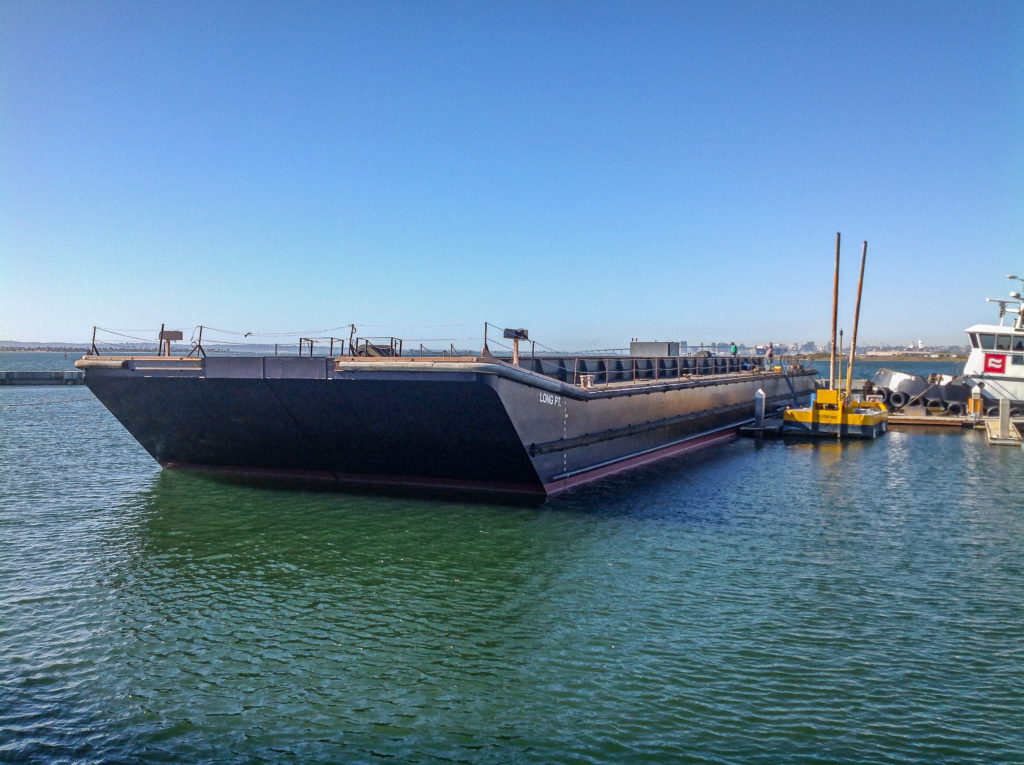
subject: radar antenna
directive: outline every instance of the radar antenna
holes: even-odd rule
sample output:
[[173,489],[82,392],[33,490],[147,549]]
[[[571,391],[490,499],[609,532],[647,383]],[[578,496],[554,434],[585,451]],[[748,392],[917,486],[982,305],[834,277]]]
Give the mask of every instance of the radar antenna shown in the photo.
[[[1015,291],[1010,293],[1010,297],[1018,301],[1017,313],[1017,317],[1014,321],[1013,328],[1019,331],[1024,331],[1024,300],[1020,292]],[[1024,279],[1014,274],[1008,274],[1005,278],[1021,282],[1022,288],[1024,292]]]
[[[1012,304],[1016,305],[1017,301],[1013,300],[990,298],[986,298],[986,301],[995,303],[999,305],[999,317],[1000,321],[998,325],[1003,326],[1004,320],[1006,313],[1007,305]],[[1020,317],[1020,312],[1019,309],[1013,312],[1018,314],[1018,321]]]

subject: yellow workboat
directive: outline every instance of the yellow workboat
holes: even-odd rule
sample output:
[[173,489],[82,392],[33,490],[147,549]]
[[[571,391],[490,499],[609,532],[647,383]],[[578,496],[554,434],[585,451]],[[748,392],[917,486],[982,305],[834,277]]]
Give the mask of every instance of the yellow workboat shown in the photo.
[[809,407],[787,409],[783,414],[783,432],[787,434],[798,434],[816,436],[875,438],[885,433],[887,428],[888,410],[882,401],[857,400],[837,390],[824,389],[817,392]]
[[[787,409],[783,413],[783,433],[812,436],[836,437],[875,438],[887,432],[888,410],[882,400],[872,400],[866,396],[859,398],[851,395],[850,390],[854,362],[867,243],[863,245],[849,361],[846,373],[845,393],[839,389],[838,380],[842,379],[842,361],[837,355],[836,335],[840,237],[837,232],[833,290],[831,355],[829,385],[815,394],[810,406]],[[839,359],[839,374],[835,375],[835,362]],[[841,351],[841,340],[837,350]]]

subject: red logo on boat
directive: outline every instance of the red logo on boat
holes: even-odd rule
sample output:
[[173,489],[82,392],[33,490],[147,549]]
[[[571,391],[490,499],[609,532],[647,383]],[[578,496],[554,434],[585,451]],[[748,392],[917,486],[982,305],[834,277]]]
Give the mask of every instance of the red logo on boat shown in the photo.
[[1005,371],[1006,358],[1004,355],[994,354],[986,354],[984,358],[984,372],[1004,373]]

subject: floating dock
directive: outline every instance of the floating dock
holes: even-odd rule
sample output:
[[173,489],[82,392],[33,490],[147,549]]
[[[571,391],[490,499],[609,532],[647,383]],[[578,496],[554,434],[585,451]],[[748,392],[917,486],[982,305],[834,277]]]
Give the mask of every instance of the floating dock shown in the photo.
[[780,415],[774,415],[769,417],[765,417],[762,425],[755,422],[741,426],[739,430],[739,435],[745,437],[751,437],[759,439],[765,438],[769,439],[778,438],[783,435],[783,423]]
[[982,419],[975,415],[951,415],[940,409],[931,409],[921,406],[912,406],[889,413],[889,428],[897,428],[904,426],[917,426],[951,428],[968,428],[976,426]]
[[963,429],[969,428],[986,430],[986,439],[990,445],[1004,445],[1024,447],[1021,432],[1024,428],[1024,420],[1006,417],[1005,422],[999,417],[982,417],[978,414],[952,415],[945,413],[941,410],[924,407],[909,407],[904,410],[889,413],[889,428],[898,428],[902,427],[953,428]]
[[0,386],[52,386],[75,385],[83,384],[84,374],[81,370],[62,371],[17,370],[19,371],[0,371]]
[[[998,417],[983,417],[974,414],[960,415],[944,414],[942,410],[923,407],[909,407],[905,410],[888,412],[888,429],[915,428],[934,428],[942,430],[959,429],[977,429],[985,431],[987,444],[997,446],[1009,446],[1024,449],[1024,419],[1008,419],[1004,426]],[[759,439],[772,439],[801,435],[785,427],[781,413],[765,416],[760,424],[755,420],[741,426],[738,435]]]
[[993,445],[1008,446],[1022,448],[1021,423],[1011,423],[1008,428],[1002,429],[998,420],[985,420],[984,425],[986,432],[986,438],[989,445]]

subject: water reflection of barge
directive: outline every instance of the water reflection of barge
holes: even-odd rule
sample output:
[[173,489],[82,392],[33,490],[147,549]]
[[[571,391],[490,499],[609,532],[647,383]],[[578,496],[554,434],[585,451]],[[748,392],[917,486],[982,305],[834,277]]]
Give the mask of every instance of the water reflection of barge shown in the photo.
[[726,357],[561,357],[498,359],[488,354],[475,357],[341,356],[330,358],[284,357],[84,357],[75,364],[85,371],[85,384],[158,462],[167,467],[193,467],[263,478],[313,480],[332,486],[517,495],[538,498],[652,461],[730,440],[753,415],[755,392],[763,389],[768,407],[806,401],[814,387],[814,370],[797,367],[762,370],[760,360]]

